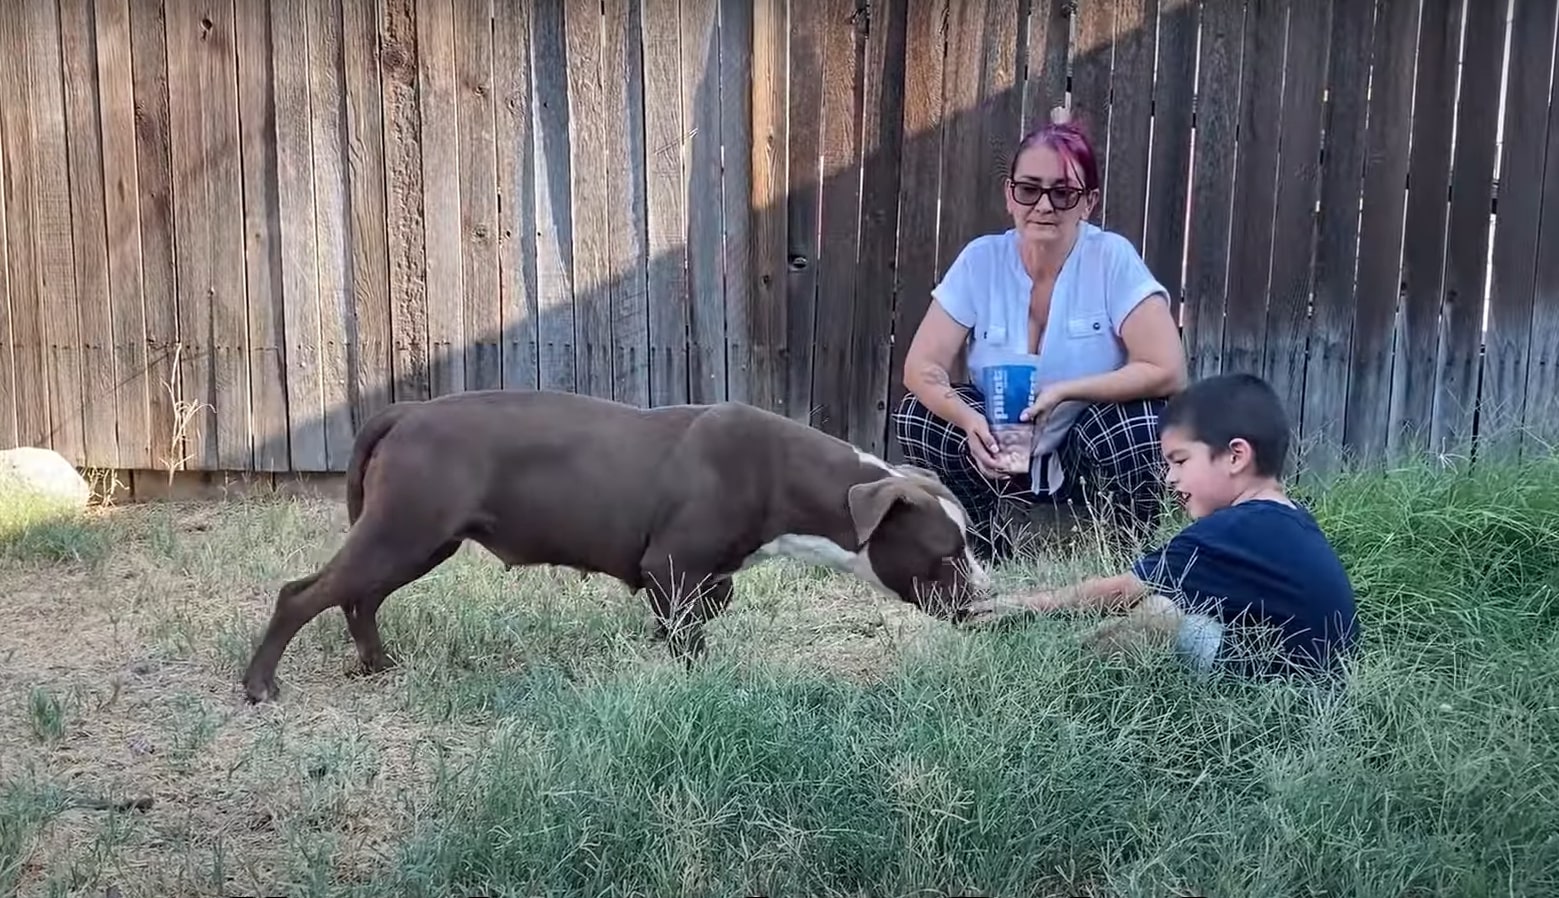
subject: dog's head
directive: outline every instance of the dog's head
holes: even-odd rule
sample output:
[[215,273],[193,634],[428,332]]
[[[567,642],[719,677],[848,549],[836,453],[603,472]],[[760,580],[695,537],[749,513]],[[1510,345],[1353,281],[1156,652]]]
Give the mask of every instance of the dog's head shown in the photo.
[[931,471],[901,464],[881,477],[854,485],[849,490],[848,503],[867,574],[889,592],[942,620],[961,621],[970,602],[990,592],[990,578],[969,547],[966,514],[959,502]]

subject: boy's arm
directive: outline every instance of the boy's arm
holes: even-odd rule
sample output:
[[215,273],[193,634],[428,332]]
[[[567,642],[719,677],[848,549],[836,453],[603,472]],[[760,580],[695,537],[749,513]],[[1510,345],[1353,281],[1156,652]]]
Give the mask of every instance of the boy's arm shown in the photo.
[[1130,609],[1153,591],[1134,574],[1128,572],[1112,576],[1091,578],[1056,590],[1040,592],[1008,599],[992,599],[972,604],[969,609],[971,620],[977,622],[1021,612],[1042,613],[1061,610],[1118,612]]
[[1156,594],[1172,595],[1205,541],[1207,524],[1199,521],[1174,536],[1164,548],[1140,556],[1128,571],[1111,576],[1090,578],[1066,587],[1009,598],[996,598],[976,603],[969,608],[970,620],[976,622],[990,620],[1020,612],[1043,613],[1061,610],[1119,612],[1132,610],[1146,597]]
[[1130,609],[1153,591],[1132,572],[1112,576],[1091,578],[1046,594],[1042,593],[1035,597],[1037,610],[1068,610],[1118,612]]

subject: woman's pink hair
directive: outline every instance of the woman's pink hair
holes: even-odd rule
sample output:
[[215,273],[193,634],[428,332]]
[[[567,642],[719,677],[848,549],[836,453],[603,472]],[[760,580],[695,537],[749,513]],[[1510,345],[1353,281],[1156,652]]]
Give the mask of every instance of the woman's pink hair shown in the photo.
[[1017,163],[1024,151],[1043,144],[1058,153],[1069,167],[1074,165],[1081,175],[1084,189],[1090,191],[1097,189],[1100,185],[1096,155],[1090,141],[1082,127],[1077,123],[1068,119],[1063,110],[1052,111],[1052,121],[1029,132],[1016,147],[1009,164],[1009,179],[1015,172]]

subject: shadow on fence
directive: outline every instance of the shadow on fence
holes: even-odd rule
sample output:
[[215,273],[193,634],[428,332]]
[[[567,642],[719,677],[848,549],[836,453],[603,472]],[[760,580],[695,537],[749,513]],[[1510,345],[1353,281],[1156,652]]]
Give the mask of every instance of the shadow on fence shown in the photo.
[[[1052,73],[1033,73],[1026,91],[1020,71],[1016,86],[979,97],[975,106],[946,114],[928,131],[904,134],[904,94],[887,85],[865,85],[859,102],[867,111],[863,158],[818,180],[790,161],[790,176],[775,202],[750,209],[750,146],[727,146],[723,187],[742,191],[734,206],[751,213],[725,216],[723,248],[697,245],[699,227],[720,236],[720,208],[735,211],[730,197],[686,194],[687,240],[661,252],[645,252],[631,270],[547,294],[538,281],[537,241],[518,232],[528,209],[552,210],[549,220],[536,219],[536,236],[556,235],[564,272],[575,273],[578,254],[600,250],[582,242],[568,172],[534,180],[538,202],[521,192],[521,213],[507,212],[499,232],[520,241],[517,294],[526,302],[517,323],[457,345],[431,347],[426,365],[385,377],[348,377],[346,402],[302,417],[303,398],[288,396],[293,422],[289,432],[255,433],[255,458],[291,459],[292,470],[310,470],[309,454],[329,458],[328,469],[344,468],[353,435],[367,417],[393,400],[436,395],[438,383],[523,389],[539,386],[623,399],[636,404],[741,399],[780,412],[879,452],[891,452],[890,406],[897,402],[903,353],[936,279],[968,238],[1008,226],[1000,180],[1024,126],[1066,99],[1041,87],[1065,83]],[[629,194],[610,196],[608,231],[646,223],[648,177],[633,177]],[[906,4],[890,6],[884,80],[906,79]],[[533,85],[540,119],[567,115],[567,77],[537,68]],[[716,29],[704,49],[704,73],[691,109],[719,109],[721,49]],[[533,156],[574,166],[566,127],[536,127]],[[822,150],[829,128],[804,121],[793,98],[787,131],[802,152]],[[721,170],[719,142],[693,137],[685,171]],[[938,197],[903,176],[941,169],[941,229],[937,228]],[[1071,62],[1080,71],[1109,71],[1108,44]],[[1105,150],[1104,118],[1098,111],[1079,109],[1102,157]],[[646,157],[646,173],[665,158],[661,147],[643,145],[640,130],[628,144]],[[1180,260],[1161,253],[1160,279],[1178,287]],[[355,350],[348,352],[348,374],[370,369]],[[607,178],[609,166],[636,167],[628,160],[606,162],[587,177]],[[357,318],[347,314],[347,340],[358,344]],[[538,12],[537,33],[563,26]],[[327,443],[323,452],[297,453],[298,443]],[[1155,235],[1179,251],[1184,234]],[[382,348],[377,358],[405,358],[405,349]],[[699,336],[724,333],[721,345],[705,346]],[[668,286],[672,300],[652,295],[652,286]],[[633,237],[636,245],[649,247],[647,228]],[[791,46],[792,59],[820,48]],[[1158,217],[1180,229],[1180,215]],[[682,283],[688,283],[685,301],[674,301]],[[786,145],[776,146],[782,172]],[[646,105],[667,100],[646,94]]]

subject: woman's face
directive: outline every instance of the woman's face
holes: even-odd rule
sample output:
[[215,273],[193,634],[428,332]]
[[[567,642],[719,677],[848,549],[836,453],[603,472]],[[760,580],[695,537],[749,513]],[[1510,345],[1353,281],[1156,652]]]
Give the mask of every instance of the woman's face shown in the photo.
[[[1081,174],[1076,165],[1068,165],[1064,157],[1049,146],[1040,144],[1029,148],[1020,155],[1005,193],[1007,209],[1021,238],[1042,243],[1070,242],[1085,218],[1090,214],[1098,191],[1084,192]],[[1060,188],[1054,192],[1041,194],[1038,188]]]

